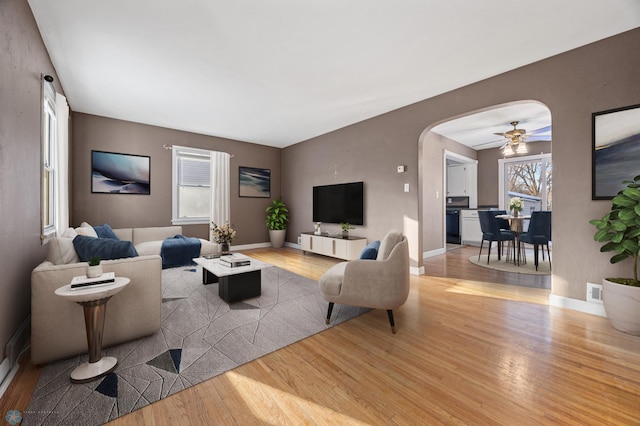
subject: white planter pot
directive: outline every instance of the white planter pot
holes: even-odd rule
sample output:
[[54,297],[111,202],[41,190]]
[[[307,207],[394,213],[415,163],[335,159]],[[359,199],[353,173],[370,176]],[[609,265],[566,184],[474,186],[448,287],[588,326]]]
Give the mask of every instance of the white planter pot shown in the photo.
[[86,276],[89,278],[94,278],[100,276],[103,272],[102,265],[96,265],[94,266],[88,266],[86,270]]
[[603,304],[609,320],[612,326],[618,330],[630,334],[640,336],[640,287],[636,287],[619,284],[603,279]]
[[273,248],[281,248],[284,244],[286,232],[286,230],[269,230],[269,234],[271,243]]

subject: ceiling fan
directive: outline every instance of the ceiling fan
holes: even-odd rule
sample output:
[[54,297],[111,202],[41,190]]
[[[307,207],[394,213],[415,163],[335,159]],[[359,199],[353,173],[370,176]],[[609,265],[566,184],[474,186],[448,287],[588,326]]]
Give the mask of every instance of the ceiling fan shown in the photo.
[[527,153],[527,149],[524,143],[529,136],[525,129],[518,129],[517,126],[520,121],[513,121],[510,123],[513,127],[513,129],[503,133],[493,133],[496,135],[503,136],[507,141],[499,148],[503,150],[504,155],[508,156],[512,155],[517,152],[517,153],[522,154]]
[[505,139],[498,141],[492,141],[473,146],[473,148],[479,147],[485,145],[494,144],[498,142],[503,142],[503,144],[499,146],[499,149],[503,149],[505,155],[513,155],[515,152],[520,153],[527,153],[527,149],[525,143],[529,137],[535,136],[535,140],[551,140],[550,131],[552,126],[548,126],[528,132],[524,129],[518,127],[519,121],[513,121],[510,123],[514,128],[502,133],[494,133],[495,135],[500,136]]

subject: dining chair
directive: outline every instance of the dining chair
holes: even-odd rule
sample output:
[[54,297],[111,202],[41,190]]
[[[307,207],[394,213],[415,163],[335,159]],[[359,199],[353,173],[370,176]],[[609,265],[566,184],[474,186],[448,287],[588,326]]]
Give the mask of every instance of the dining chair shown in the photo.
[[551,211],[533,211],[531,215],[527,232],[522,233],[519,237],[519,242],[531,244],[534,246],[534,261],[536,270],[538,270],[539,260],[539,250],[541,246],[542,248],[543,261],[544,259],[544,248],[546,245],[547,251],[547,255],[549,259],[550,270],[551,268],[551,260],[550,256],[549,243],[551,240]]
[[503,245],[504,241],[509,241],[514,250],[513,254],[515,259],[515,234],[509,230],[505,230],[501,229],[503,219],[496,218],[496,215],[505,214],[495,210],[479,210],[478,212],[481,230],[483,235],[482,237],[478,260],[480,260],[484,242],[485,241],[489,242],[487,257],[487,264],[489,263],[491,251],[492,242],[497,242],[498,254],[498,260],[500,260],[502,255]]

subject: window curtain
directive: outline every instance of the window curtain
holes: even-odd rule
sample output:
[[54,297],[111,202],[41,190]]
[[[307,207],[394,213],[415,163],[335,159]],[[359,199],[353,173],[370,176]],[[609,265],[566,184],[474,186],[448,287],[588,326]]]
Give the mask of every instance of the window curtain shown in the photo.
[[212,151],[210,159],[211,163],[211,212],[210,217],[211,221],[219,225],[222,225],[230,221],[230,154],[222,152],[218,152]]
[[68,130],[69,118],[69,108],[67,102],[66,97],[56,92],[55,100],[56,108],[57,136],[56,141],[57,158],[55,171],[57,175],[56,184],[56,208],[55,221],[56,235],[60,236],[69,226],[69,134]]

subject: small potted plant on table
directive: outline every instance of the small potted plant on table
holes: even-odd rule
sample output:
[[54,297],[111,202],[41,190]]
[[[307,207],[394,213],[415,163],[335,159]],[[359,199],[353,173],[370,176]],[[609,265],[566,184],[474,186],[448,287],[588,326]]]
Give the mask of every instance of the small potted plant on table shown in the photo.
[[613,252],[610,262],[614,264],[629,258],[633,259],[633,278],[603,278],[603,304],[608,317],[613,327],[621,331],[635,335],[640,335],[640,284],[637,271],[638,255],[640,248],[640,174],[631,181],[622,181],[628,186],[613,197],[611,210],[600,219],[594,219],[589,222],[597,228],[594,239],[604,244],[599,251],[604,252]]
[[94,278],[102,275],[103,271],[101,264],[100,265],[101,260],[99,256],[91,256],[88,260],[88,265],[86,271],[86,276],[89,278]]
[[349,235],[349,230],[351,229],[355,229],[355,227],[350,225],[350,223],[348,222],[342,222],[341,225],[342,232],[342,236],[344,239],[348,239]]

